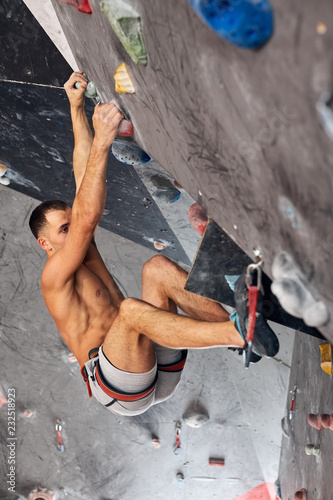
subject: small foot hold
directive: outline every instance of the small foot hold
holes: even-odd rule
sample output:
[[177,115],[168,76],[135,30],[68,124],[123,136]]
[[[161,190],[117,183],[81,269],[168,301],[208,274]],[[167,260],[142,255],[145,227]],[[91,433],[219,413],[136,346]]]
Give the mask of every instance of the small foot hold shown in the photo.
[[78,10],[80,12],[90,14],[92,13],[88,0],[60,0],[61,2],[72,6]]
[[0,407],[3,406],[8,403],[8,400],[4,390],[2,386],[0,384]]
[[321,450],[319,445],[315,444],[307,444],[305,447],[305,453],[308,455],[313,455],[318,456],[321,454]]
[[7,172],[7,167],[5,165],[1,164],[0,165],[0,184],[7,186],[10,184],[10,180],[6,177],[4,177],[6,172]]
[[30,494],[28,498],[28,500],[55,500],[55,492],[46,488],[42,488],[38,485]]
[[34,414],[34,412],[29,409],[27,409],[23,412],[23,416],[26,418],[31,418]]
[[325,429],[326,428],[332,429],[333,427],[333,415],[327,414],[321,414],[320,416],[322,425]]
[[303,487],[302,489],[296,492],[294,498],[294,500],[307,500],[307,493],[305,489]]
[[308,417],[308,423],[313,427],[320,431],[322,430],[322,426],[321,417],[320,415],[313,414],[309,414]]
[[160,448],[160,442],[159,438],[155,437],[157,436],[152,436],[152,443],[155,448]]
[[152,195],[155,200],[160,202],[169,203],[173,203],[177,201],[180,197],[181,195],[180,191],[175,188],[170,188],[172,189],[157,189]]
[[271,6],[268,0],[229,0],[225,1],[213,0],[189,0],[190,4],[202,20],[221,37],[233,44],[244,48],[253,49],[259,48],[266,43],[273,33],[273,14]]
[[137,145],[131,142],[123,141],[116,139],[112,144],[111,150],[116,159],[121,162],[128,165],[142,165],[148,163],[151,159],[148,154],[144,151]]
[[101,10],[108,17],[110,24],[118,38],[133,61],[137,64],[146,65],[147,63],[147,53],[143,38],[140,15],[134,9],[130,4],[126,3],[122,0],[102,0],[100,3]]
[[286,252],[281,252],[274,260],[272,267],[272,272],[274,280],[271,286],[271,290],[278,299],[282,307],[290,314],[298,318],[302,318],[307,325],[313,327],[318,327],[326,324],[329,318],[328,310],[324,302],[315,299],[309,289],[309,284],[307,279],[302,272],[296,265],[291,255]]
[[168,247],[168,243],[164,242],[160,240],[154,240],[154,248],[160,251]]
[[131,79],[128,73],[125,63],[121,63],[116,70],[115,75],[114,73],[115,85],[115,89],[117,93],[127,93],[131,94],[135,93],[135,89]]
[[176,478],[178,482],[183,482],[184,480],[184,475],[180,472],[179,471],[176,475]]
[[332,373],[332,347],[330,343],[325,343],[321,345],[319,345],[319,346],[321,353],[321,367],[327,374],[331,375]]
[[195,203],[190,206],[188,214],[188,217],[194,229],[202,236],[204,232],[208,222],[208,219],[206,211],[197,203]]

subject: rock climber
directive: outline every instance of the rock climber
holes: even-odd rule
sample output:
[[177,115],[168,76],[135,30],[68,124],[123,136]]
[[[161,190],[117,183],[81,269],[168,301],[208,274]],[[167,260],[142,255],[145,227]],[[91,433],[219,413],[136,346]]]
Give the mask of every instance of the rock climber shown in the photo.
[[[74,136],[73,167],[77,193],[71,208],[59,200],[42,202],[32,213],[29,221],[30,227],[41,248],[46,251],[47,259],[41,278],[41,288],[46,305],[61,336],[78,361],[89,392],[114,414],[138,415],[153,405],[169,398],[175,391],[180,380],[188,349],[227,346],[246,348],[244,339],[236,329],[228,314],[220,304],[184,290],[187,273],[176,264],[158,254],[144,265],[142,273],[142,300],[124,297],[105,265],[96,245],[94,234],[103,212],[106,198],[106,173],[109,148],[115,138],[123,115],[113,103],[96,105],[92,119],[94,131],[93,137],[84,109],[84,93],[87,81],[82,72],[74,72],[64,86],[69,100]],[[272,355],[272,343],[276,342],[276,337],[255,335],[254,344],[259,355]],[[187,316],[176,314],[178,306]],[[75,82],[81,82],[79,88],[74,87]]]

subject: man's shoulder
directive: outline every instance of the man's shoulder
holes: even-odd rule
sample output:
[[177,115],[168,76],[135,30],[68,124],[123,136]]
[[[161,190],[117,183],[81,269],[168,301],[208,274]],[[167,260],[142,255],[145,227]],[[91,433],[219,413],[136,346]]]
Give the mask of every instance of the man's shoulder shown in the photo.
[[46,263],[42,272],[41,279],[41,284],[42,290],[50,290],[63,289],[68,287],[66,285],[73,286],[75,273],[74,273],[68,278],[66,275],[66,280],[63,279],[62,274],[62,261],[61,256],[57,253],[50,257]]

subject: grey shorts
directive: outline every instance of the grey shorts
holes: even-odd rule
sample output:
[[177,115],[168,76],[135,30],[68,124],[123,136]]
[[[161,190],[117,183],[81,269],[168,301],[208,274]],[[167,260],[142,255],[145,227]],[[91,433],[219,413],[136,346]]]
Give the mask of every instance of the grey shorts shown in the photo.
[[181,378],[182,369],[185,363],[187,354],[187,350],[170,349],[154,343],[156,361],[154,367],[147,373],[134,373],[122,371],[114,366],[103,353],[103,346],[99,347],[98,355],[86,362],[82,369],[82,373],[94,397],[111,412],[116,414],[132,416],[141,414],[154,405],[164,401],[172,396],[176,390]]

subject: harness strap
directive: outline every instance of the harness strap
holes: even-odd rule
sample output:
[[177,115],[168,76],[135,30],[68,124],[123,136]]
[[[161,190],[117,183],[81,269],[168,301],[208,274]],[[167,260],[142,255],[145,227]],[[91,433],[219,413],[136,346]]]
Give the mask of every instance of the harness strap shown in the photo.
[[95,347],[97,348],[94,348],[90,350],[88,355],[89,359],[89,360],[93,358],[91,357],[94,357],[95,354],[99,352],[99,347]]
[[85,365],[82,365],[81,369],[81,373],[83,377],[85,382],[86,382],[88,391],[89,397],[92,398],[92,394],[91,389],[89,384],[89,380]]
[[152,384],[145,390],[141,392],[137,393],[129,393],[114,390],[108,383],[105,379],[102,373],[98,359],[96,362],[96,379],[99,385],[104,392],[108,395],[114,399],[121,401],[137,401],[143,398],[151,393],[155,388],[157,381],[157,374]]
[[182,351],[182,357],[180,361],[174,364],[175,363],[166,364],[164,365],[158,364],[158,369],[159,371],[170,372],[178,372],[182,370],[183,370],[187,357],[187,350],[183,350],[185,351]]

